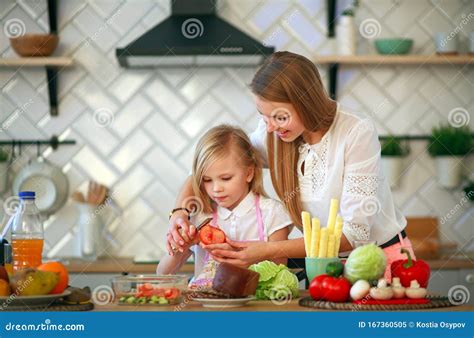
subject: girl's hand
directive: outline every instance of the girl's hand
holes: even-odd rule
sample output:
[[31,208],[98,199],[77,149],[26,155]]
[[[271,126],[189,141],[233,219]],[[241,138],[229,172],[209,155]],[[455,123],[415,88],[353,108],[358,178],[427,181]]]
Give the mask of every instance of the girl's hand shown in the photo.
[[[253,264],[267,259],[267,253],[270,242],[257,241],[247,242],[233,241],[227,238],[227,243],[221,244],[207,245],[206,249],[210,251],[212,258],[219,262],[224,262],[245,268]],[[221,246],[224,248],[218,248],[215,246]],[[211,250],[211,246],[216,248]]]
[[170,219],[169,226],[169,230],[167,236],[167,241],[166,246],[169,253],[171,256],[176,251],[184,252],[184,250],[195,243],[197,236],[198,238],[195,226],[190,224],[187,219],[187,214],[185,217],[183,213],[176,212]]

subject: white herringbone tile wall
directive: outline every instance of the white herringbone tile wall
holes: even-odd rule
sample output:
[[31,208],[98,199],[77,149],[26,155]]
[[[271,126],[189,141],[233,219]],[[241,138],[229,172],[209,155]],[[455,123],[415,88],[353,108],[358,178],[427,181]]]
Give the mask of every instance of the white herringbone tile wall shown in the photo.
[[[170,0],[100,0],[92,1],[64,0],[59,2],[59,25],[60,45],[54,54],[74,57],[75,65],[62,71],[59,77],[59,117],[51,118],[48,113],[48,100],[44,69],[0,69],[1,97],[0,124],[20,110],[13,123],[0,132],[0,139],[23,138],[47,138],[54,134],[77,140],[77,145],[61,147],[56,153],[46,149],[44,155],[68,174],[72,190],[85,189],[87,181],[93,179],[110,186],[123,214],[108,225],[118,245],[107,249],[110,253],[152,259],[163,253],[168,211],[172,208],[175,196],[190,167],[191,158],[196,140],[208,127],[224,122],[238,124],[250,132],[257,123],[257,115],[247,86],[256,69],[238,68],[129,70],[118,67],[114,48],[122,47],[168,16],[170,12]],[[342,67],[339,80],[339,99],[344,106],[365,112],[374,118],[381,134],[427,134],[435,124],[447,121],[449,110],[460,107],[474,113],[474,67],[445,65],[397,67],[387,66]],[[277,1],[226,0],[219,2],[219,15],[266,44],[314,58],[318,54],[335,54],[335,40],[326,38],[326,0]],[[435,31],[452,31],[474,12],[474,0],[362,0],[356,16],[357,23],[370,18],[380,22],[380,37],[404,36],[415,39],[414,53],[434,53],[432,38]],[[426,142],[413,142],[401,187],[394,191],[395,200],[406,216],[445,215],[461,203],[462,192],[442,190],[436,183],[433,162],[425,152]],[[47,249],[50,256],[69,256],[77,254],[76,211],[71,201],[46,222]],[[0,17],[3,28],[6,21],[16,18],[23,22],[27,32],[48,32],[46,0],[1,0]],[[472,205],[463,204],[453,217],[442,224],[440,234],[443,241],[456,241],[466,250],[474,250],[474,211]],[[469,20],[458,32],[463,52],[467,49],[467,34],[474,30],[474,20]],[[2,28],[0,32],[0,53],[2,57],[15,57]],[[358,53],[375,53],[372,42],[359,36]],[[36,150],[26,149],[21,160],[15,163],[15,172]],[[101,114],[112,121],[102,128],[96,120]],[[472,159],[465,159],[465,172],[472,176]],[[348,0],[339,2],[338,13],[349,4]],[[326,70],[322,66],[321,73],[326,79]],[[474,127],[474,115],[470,123]]]

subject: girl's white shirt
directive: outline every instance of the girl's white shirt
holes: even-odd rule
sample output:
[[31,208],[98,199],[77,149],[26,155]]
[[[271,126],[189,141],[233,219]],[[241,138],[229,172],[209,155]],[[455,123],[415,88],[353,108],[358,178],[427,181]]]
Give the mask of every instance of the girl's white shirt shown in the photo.
[[[217,209],[217,222],[220,228],[230,239],[238,241],[255,241],[259,240],[259,235],[257,223],[257,217],[255,205],[255,194],[251,192],[232,210],[218,206]],[[263,220],[265,242],[276,231],[289,226],[293,223],[292,222],[283,205],[279,201],[262,196],[260,196],[260,208]],[[195,255],[195,276],[199,275],[204,265],[206,252],[198,244],[191,248]],[[191,224],[198,224],[206,218],[212,216],[212,214],[200,213],[191,219]]]
[[[340,199],[340,213],[344,220],[343,232],[353,246],[355,240],[375,240],[379,246],[390,240],[406,226],[406,219],[396,207],[394,203],[388,181],[383,174],[381,167],[381,147],[375,126],[372,120],[364,114],[343,111],[338,103],[335,119],[328,131],[318,143],[311,145],[303,142],[299,146],[299,156],[296,174],[299,180],[299,192],[286,192],[289,199],[293,193],[300,193],[304,210],[319,218],[323,227],[327,224],[331,198],[336,198]],[[256,129],[250,136],[252,143],[262,155],[265,161],[265,167],[269,167],[267,163],[266,140],[267,134],[265,122],[261,119]]]

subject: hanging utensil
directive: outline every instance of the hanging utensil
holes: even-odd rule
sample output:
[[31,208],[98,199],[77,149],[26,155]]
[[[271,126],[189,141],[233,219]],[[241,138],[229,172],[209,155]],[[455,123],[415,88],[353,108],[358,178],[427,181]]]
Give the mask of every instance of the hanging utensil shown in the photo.
[[37,144],[37,158],[33,161],[30,160],[28,164],[19,171],[14,180],[13,185],[13,194],[18,195],[20,191],[25,191],[27,190],[36,192],[36,204],[42,215],[48,216],[54,213],[58,210],[66,203],[69,192],[69,182],[67,176],[62,172],[61,168],[57,167],[41,156],[39,141]]

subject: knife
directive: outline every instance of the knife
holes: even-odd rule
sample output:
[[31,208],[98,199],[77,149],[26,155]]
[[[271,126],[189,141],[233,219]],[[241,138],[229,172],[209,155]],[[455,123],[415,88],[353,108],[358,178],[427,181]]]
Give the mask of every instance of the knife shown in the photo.
[[[213,218],[211,217],[209,217],[205,219],[196,227],[196,231],[200,231],[199,230],[210,222],[211,222]],[[173,247],[173,252],[177,252],[178,250],[178,249]]]
[[199,224],[196,228],[196,231],[199,231],[202,227],[206,225],[210,222],[211,222],[213,218],[211,217],[207,217],[209,218],[204,219],[204,221]]

